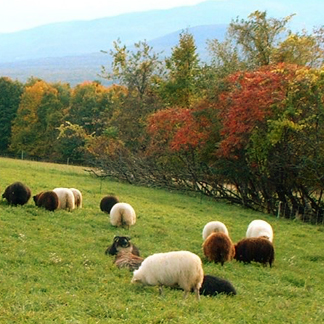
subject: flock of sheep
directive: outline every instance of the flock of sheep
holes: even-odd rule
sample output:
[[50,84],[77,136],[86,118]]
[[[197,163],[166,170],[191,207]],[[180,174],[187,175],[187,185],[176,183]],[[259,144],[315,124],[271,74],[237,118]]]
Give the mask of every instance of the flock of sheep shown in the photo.
[[[186,298],[189,292],[195,292],[198,301],[201,295],[215,295],[221,293],[232,295],[236,295],[236,290],[229,281],[213,276],[204,274],[201,258],[197,255],[188,251],[175,251],[164,253],[158,253],[142,258],[137,247],[130,242],[130,238],[126,236],[116,236],[111,244],[106,250],[106,254],[116,256],[114,262],[118,268],[126,267],[133,272],[132,283],[141,283],[145,285],[158,286],[162,294],[162,286],[177,287],[185,291],[184,298]],[[258,262],[271,267],[274,260],[273,231],[270,224],[262,220],[254,220],[248,226],[245,238],[234,245],[224,223],[217,221],[208,222],[204,227],[202,233],[203,243],[202,247],[204,255],[209,261],[223,264],[234,259],[245,263]],[[71,210],[82,207],[82,193],[76,188],[56,188],[49,191],[43,191],[33,197],[36,206],[52,211],[59,209]],[[100,203],[100,210],[109,214],[110,222],[113,226],[122,226],[128,228],[136,223],[136,214],[134,208],[128,203],[119,202],[116,196],[111,195],[103,197]],[[2,196],[10,205],[24,205],[31,198],[31,190],[21,182],[15,182],[7,187]]]

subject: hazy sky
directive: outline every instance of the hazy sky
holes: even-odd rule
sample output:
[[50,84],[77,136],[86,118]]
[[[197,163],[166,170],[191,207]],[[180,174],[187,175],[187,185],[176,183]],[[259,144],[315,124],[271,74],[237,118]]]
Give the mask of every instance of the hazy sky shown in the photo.
[[155,9],[164,9],[186,5],[192,5],[203,2],[205,0],[0,0],[0,33],[6,33],[31,28],[49,23],[56,22],[76,20],[86,20],[118,15],[124,13],[139,11],[145,11]]

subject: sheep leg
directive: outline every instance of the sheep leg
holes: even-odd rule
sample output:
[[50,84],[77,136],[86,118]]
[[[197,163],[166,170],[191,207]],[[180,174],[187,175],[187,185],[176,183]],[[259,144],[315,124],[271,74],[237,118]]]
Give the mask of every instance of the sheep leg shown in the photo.
[[199,302],[200,298],[200,295],[199,290],[200,289],[196,288],[194,290],[196,297],[196,298]]
[[162,296],[164,296],[163,289],[163,285],[159,285],[159,294]]

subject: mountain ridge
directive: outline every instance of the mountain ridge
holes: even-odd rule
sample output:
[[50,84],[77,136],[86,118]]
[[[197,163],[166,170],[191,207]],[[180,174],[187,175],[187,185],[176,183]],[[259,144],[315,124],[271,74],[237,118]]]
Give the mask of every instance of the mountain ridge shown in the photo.
[[[268,16],[279,19],[294,13],[298,13],[292,20],[292,27],[300,30],[304,27],[318,26],[321,21],[320,11],[324,10],[324,1],[318,0],[312,0],[312,3],[306,3],[293,0],[265,0],[261,2],[257,0],[244,1],[240,0],[208,0],[192,6],[183,6],[170,9],[154,10],[123,14],[115,16],[90,20],[77,20],[66,22],[53,23],[17,32],[0,34],[0,76],[5,75],[14,79],[25,80],[31,72],[33,76],[44,78],[51,81],[59,80],[61,73],[62,81],[81,80],[85,73],[80,73],[85,61],[92,64],[92,72],[88,74],[88,79],[97,78],[97,72],[94,77],[94,65],[101,62],[107,62],[107,56],[102,61],[99,54],[101,50],[108,51],[112,48],[112,42],[118,39],[129,48],[136,42],[146,40],[153,48],[155,52],[171,53],[171,47],[176,45],[181,31],[186,30],[190,32],[200,29],[200,34],[193,32],[199,54],[206,58],[206,39],[218,38],[222,40],[226,31],[226,26],[237,17],[246,19],[248,15],[256,10],[267,11]],[[74,70],[69,67],[75,58]],[[65,69],[70,69],[71,78],[67,77],[68,73]],[[217,32],[211,26],[218,26]],[[58,76],[56,78],[50,77],[50,74]],[[100,65],[97,69],[100,73]],[[76,74],[80,74],[79,80]]]

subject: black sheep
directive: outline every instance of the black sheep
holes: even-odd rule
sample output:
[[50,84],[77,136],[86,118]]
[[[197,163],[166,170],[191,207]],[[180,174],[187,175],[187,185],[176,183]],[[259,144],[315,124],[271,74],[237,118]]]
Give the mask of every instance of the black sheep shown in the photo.
[[108,247],[105,252],[105,254],[113,255],[117,255],[119,251],[120,252],[122,251],[126,252],[129,252],[136,256],[140,256],[139,250],[137,247],[130,242],[130,238],[126,236],[115,236],[113,242],[113,244],[109,246]]
[[23,205],[27,203],[31,196],[31,191],[27,186],[20,182],[15,182],[7,187],[1,198],[5,198],[10,205],[14,205],[15,206],[19,205]]
[[100,210],[106,213],[110,214],[110,212],[112,208],[115,204],[119,202],[119,201],[118,197],[112,195],[108,195],[108,196],[103,197],[100,203]]
[[258,262],[263,264],[266,266],[268,262],[271,268],[274,258],[274,248],[272,243],[267,238],[263,237],[256,237],[254,238],[245,238],[238,242],[235,246],[235,259],[242,262],[246,263],[250,263],[252,261]]
[[200,295],[210,296],[214,296],[218,294],[235,295],[236,295],[236,291],[232,284],[228,281],[215,276],[209,275],[204,275],[204,279],[202,285],[200,289]]

